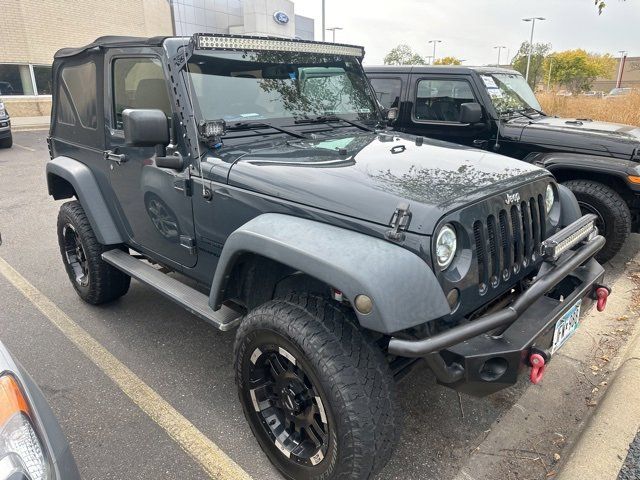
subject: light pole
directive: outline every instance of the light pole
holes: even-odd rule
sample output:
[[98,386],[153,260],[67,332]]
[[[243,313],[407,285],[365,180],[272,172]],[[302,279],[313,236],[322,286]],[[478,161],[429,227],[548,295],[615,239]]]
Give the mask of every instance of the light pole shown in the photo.
[[532,22],[531,34],[530,39],[529,51],[527,63],[526,76],[525,78],[528,82],[529,77],[530,65],[531,61],[531,57],[533,50],[533,40],[535,25],[536,20],[544,21],[546,19],[543,17],[531,17],[529,18],[524,18],[523,21],[528,22]]
[[426,57],[425,55],[425,59],[427,63],[427,65],[430,65],[433,61],[433,56],[429,55],[427,55]]
[[327,31],[331,31],[332,33],[332,42],[335,43],[335,34],[336,30],[343,30],[343,28],[341,27],[333,27],[329,28],[326,28]]
[[435,39],[433,40],[429,40],[428,42],[429,44],[433,43],[433,62],[435,62],[436,56],[436,47],[438,43],[442,43],[442,40],[439,40]]
[[493,48],[498,50],[497,63],[498,68],[500,66],[500,62],[501,54],[502,49],[507,49],[507,47],[505,46],[494,46]]
[[620,88],[622,81],[622,79],[626,57],[628,52],[622,50],[617,53],[620,53],[620,61],[616,83],[616,88]]
[[322,14],[321,18],[322,28],[322,40],[324,43],[325,39],[325,0],[322,0]]

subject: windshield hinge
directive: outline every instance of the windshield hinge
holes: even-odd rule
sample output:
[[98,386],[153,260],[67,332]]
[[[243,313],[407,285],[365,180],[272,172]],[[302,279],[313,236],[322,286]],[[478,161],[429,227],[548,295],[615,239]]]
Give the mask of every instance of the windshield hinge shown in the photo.
[[181,248],[182,247],[186,249],[190,255],[194,255],[196,252],[196,243],[194,238],[184,235],[180,235],[179,240]]
[[188,197],[192,196],[192,182],[190,178],[175,179],[173,185],[175,190],[183,192],[184,196]]
[[396,208],[392,216],[389,225],[393,228],[385,233],[385,235],[388,239],[398,241],[404,240],[405,236],[403,232],[408,229],[412,216],[409,203],[401,202]]

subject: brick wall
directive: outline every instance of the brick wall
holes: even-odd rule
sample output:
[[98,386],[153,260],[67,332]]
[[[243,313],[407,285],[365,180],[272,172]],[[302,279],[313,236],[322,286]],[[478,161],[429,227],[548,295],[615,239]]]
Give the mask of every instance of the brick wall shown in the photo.
[[172,35],[172,26],[169,0],[2,0],[0,19],[0,29],[3,33],[3,39],[0,48],[0,63],[11,62],[51,64],[54,53],[60,48],[83,45],[102,35],[124,35],[141,36]]

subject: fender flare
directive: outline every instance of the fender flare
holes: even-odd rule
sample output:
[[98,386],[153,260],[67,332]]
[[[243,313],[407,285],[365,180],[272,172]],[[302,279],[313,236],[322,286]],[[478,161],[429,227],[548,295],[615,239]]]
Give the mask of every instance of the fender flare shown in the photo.
[[124,243],[122,238],[96,180],[90,169],[81,162],[65,156],[59,156],[47,162],[46,167],[47,182],[49,194],[55,197],[54,177],[60,177],[71,184],[86,214],[99,242],[104,245],[110,245]]
[[226,285],[236,260],[243,253],[252,252],[282,263],[315,277],[341,291],[352,301],[358,294],[366,294],[373,299],[373,311],[365,315],[354,310],[361,325],[365,328],[387,334],[399,331],[450,314],[450,308],[442,290],[431,268],[419,257],[408,250],[390,242],[350,230],[307,219],[282,214],[268,213],[254,218],[233,232],[228,238],[222,250],[211,288],[209,303],[214,310],[218,309],[223,301]]
[[577,153],[554,152],[540,153],[530,153],[524,160],[525,161],[542,167],[553,173],[565,170],[574,170],[583,171],[588,173],[603,174],[618,178],[632,191],[636,191],[640,190],[640,185],[630,183],[628,179],[629,175],[636,176],[640,176],[640,168],[636,161],[622,159],[615,157],[609,157]]

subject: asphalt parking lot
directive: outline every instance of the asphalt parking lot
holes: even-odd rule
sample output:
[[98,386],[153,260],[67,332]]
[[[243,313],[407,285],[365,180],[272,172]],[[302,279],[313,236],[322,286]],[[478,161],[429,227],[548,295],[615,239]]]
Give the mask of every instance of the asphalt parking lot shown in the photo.
[[[127,295],[114,303],[98,307],[87,305],[77,297],[64,272],[56,239],[55,226],[59,204],[48,197],[44,169],[48,157],[45,131],[15,133],[13,149],[0,151],[0,230],[4,242],[0,249],[0,257],[42,294],[157,394],[256,480],[280,478],[261,452],[244,419],[236,394],[231,358],[234,333],[222,333],[135,281]],[[194,450],[177,443],[171,435],[129,397],[104,371],[87,357],[60,329],[4,276],[0,275],[0,338],[41,387],[67,436],[84,479],[163,478],[198,479],[211,477],[193,457]],[[420,367],[399,384],[405,413],[405,431],[395,454],[379,479],[451,479],[496,419],[512,407],[528,384],[524,383],[488,398],[478,400],[439,386],[427,370]]]

